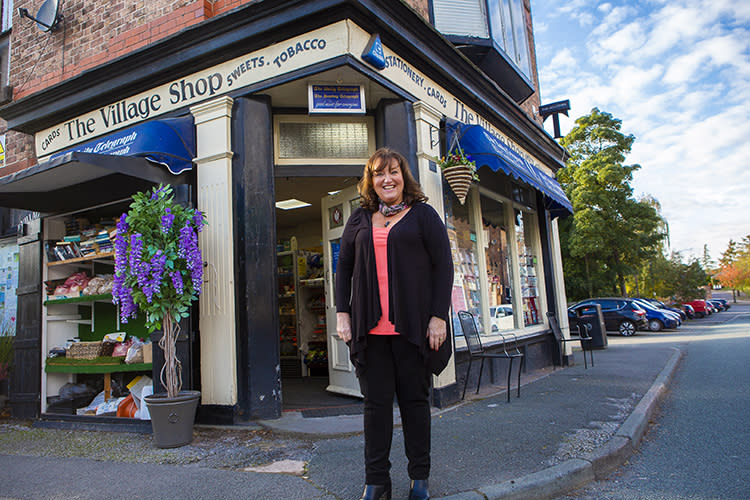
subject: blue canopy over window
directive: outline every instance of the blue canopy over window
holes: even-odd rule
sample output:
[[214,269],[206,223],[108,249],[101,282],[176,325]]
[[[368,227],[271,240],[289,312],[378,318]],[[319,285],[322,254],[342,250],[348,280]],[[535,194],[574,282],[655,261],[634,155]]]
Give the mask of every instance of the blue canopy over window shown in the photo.
[[501,170],[506,174],[521,180],[541,192],[549,202],[547,208],[556,215],[567,215],[573,212],[572,205],[557,180],[543,172],[528,161],[504,142],[479,125],[468,125],[455,120],[448,120],[446,124],[447,143],[452,145],[456,143],[476,162],[477,168],[487,166],[495,172]]
[[193,119],[192,115],[186,117],[159,119],[146,122],[121,130],[107,136],[96,139],[52,155],[50,161],[71,152],[79,152],[120,156],[131,156],[142,157],[154,163],[162,165],[175,175],[192,168],[192,161],[195,155],[195,137]]
[[135,192],[149,189],[152,185],[161,183],[174,185],[189,184],[192,176],[192,160],[195,156],[195,133],[192,116],[155,120],[135,125],[112,134],[52,155],[49,159],[25,169],[0,178],[0,206],[45,212],[70,211],[131,196]]

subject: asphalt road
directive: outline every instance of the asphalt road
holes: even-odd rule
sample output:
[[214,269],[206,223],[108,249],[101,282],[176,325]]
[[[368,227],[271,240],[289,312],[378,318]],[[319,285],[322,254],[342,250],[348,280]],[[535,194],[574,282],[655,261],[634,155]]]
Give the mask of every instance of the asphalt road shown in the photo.
[[750,499],[750,429],[747,422],[750,411],[750,303],[744,304],[704,319],[688,322],[679,330],[655,335],[640,335],[627,340],[645,342],[675,342],[686,354],[671,385],[671,389],[638,452],[621,468],[606,480],[593,483],[586,488],[560,499],[592,500],[673,499]]

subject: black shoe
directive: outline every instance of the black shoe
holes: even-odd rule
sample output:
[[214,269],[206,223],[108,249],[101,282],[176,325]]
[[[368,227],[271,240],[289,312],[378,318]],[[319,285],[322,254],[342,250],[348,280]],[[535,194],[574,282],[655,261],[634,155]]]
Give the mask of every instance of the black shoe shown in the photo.
[[411,500],[429,500],[430,498],[428,487],[428,480],[427,479],[423,480],[412,480],[408,499]]
[[360,500],[391,500],[392,495],[391,492],[391,483],[384,485],[366,485],[362,496]]

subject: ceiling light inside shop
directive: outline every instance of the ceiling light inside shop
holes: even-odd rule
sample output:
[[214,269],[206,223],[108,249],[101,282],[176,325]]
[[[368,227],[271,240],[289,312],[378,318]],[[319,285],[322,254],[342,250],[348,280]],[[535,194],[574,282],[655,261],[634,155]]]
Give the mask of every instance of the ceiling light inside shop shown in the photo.
[[337,190],[335,191],[329,191],[328,194],[329,195],[333,196],[334,195],[340,192],[341,192],[341,190]]
[[289,199],[277,202],[275,203],[276,208],[284,210],[290,210],[302,208],[307,207],[312,205],[309,203],[292,198],[293,199]]

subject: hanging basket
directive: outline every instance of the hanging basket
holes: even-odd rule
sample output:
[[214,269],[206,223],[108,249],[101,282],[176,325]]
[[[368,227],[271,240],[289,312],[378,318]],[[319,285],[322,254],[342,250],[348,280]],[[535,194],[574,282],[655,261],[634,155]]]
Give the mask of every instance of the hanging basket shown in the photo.
[[471,166],[467,165],[455,165],[457,166],[448,167],[443,169],[443,175],[461,204],[463,205],[473,180],[473,174]]

